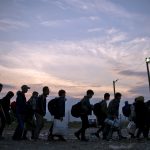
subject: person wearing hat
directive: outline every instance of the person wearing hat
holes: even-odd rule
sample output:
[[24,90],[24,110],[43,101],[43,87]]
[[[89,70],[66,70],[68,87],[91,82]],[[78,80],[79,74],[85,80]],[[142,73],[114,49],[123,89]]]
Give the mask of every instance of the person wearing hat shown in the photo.
[[139,96],[135,98],[136,103],[135,104],[135,113],[136,115],[135,120],[136,126],[138,129],[138,133],[137,131],[136,138],[138,138],[139,140],[141,133],[143,133],[144,138],[148,138],[148,135],[146,134],[147,128],[147,124],[146,120],[147,122],[147,117],[148,111],[146,106],[144,102],[144,98],[143,96]]
[[[16,115],[18,124],[15,130],[14,134],[12,138],[14,139],[12,140],[21,140],[23,137],[24,132],[25,134],[24,127],[25,120],[27,108],[26,101],[25,93],[26,93],[29,91],[27,90],[31,88],[26,85],[22,85],[21,87],[21,91],[19,91],[17,92],[16,105]],[[24,138],[26,138],[25,136]]]

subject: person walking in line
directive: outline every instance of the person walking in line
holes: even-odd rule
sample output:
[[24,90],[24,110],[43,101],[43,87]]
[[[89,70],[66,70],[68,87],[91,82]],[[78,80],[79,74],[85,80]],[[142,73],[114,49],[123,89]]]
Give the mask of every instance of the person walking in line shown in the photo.
[[9,116],[10,105],[10,101],[11,99],[14,95],[15,94],[11,91],[9,91],[6,95],[6,96],[1,99],[0,102],[0,118],[1,122],[0,127],[0,140],[4,139],[3,135],[2,137],[3,133],[6,123],[10,124],[11,123],[10,114]]
[[28,101],[28,103],[27,101],[28,105],[30,105],[33,111],[35,112],[36,110],[37,101],[38,97],[38,92],[34,91],[32,94],[32,95]]
[[104,95],[104,99],[100,102],[99,114],[98,112],[99,115],[95,116],[97,117],[98,126],[99,124],[100,127],[95,134],[96,137],[100,138],[99,134],[100,134],[101,131],[103,131],[105,124],[104,122],[105,120],[108,116],[108,112],[107,101],[109,101],[110,97],[110,94],[109,93],[105,93]]
[[34,134],[34,138],[35,140],[39,138],[40,131],[41,131],[44,126],[44,118],[43,118],[46,114],[46,99],[50,92],[49,88],[46,86],[44,88],[43,86],[43,91],[42,95],[39,96],[37,100],[36,109],[35,115],[36,119],[36,125]]
[[[63,123],[65,115],[65,109],[66,95],[66,91],[64,90],[59,90],[58,95],[60,97],[56,97],[54,101],[56,103],[54,104],[55,110],[54,114],[53,118],[54,116],[54,121],[49,131],[49,135],[50,133],[49,137],[51,134],[51,139],[54,139],[55,136],[59,138],[59,140],[64,141],[66,141],[64,137],[64,133],[53,133],[53,128],[55,132],[55,129],[57,126],[57,122],[62,123],[63,125],[64,121]],[[60,131],[59,130],[59,129],[56,129],[56,130]],[[55,126],[55,122],[56,123],[56,127]],[[62,131],[65,132],[67,131]]]
[[[118,93],[115,94],[115,98],[114,99],[110,101],[108,108],[108,117],[109,119],[114,121],[118,120],[119,116],[119,107],[122,94],[118,92]],[[112,135],[114,130],[113,130],[112,126],[108,125],[105,125],[105,127],[103,133],[103,139],[110,140],[108,139],[112,138]],[[121,131],[121,130],[118,126],[117,132],[120,140],[121,139],[126,139],[126,137],[122,136]]]
[[21,87],[21,91],[19,91],[17,92],[16,105],[16,116],[18,124],[16,128],[12,138],[14,139],[12,140],[19,140],[23,139],[23,134],[25,133],[24,128],[25,130],[24,126],[27,110],[26,100],[25,93],[26,93],[29,91],[27,90],[31,88],[26,85],[22,85]]
[[88,115],[91,115],[93,107],[92,106],[90,103],[90,99],[92,98],[94,94],[93,90],[87,90],[86,94],[82,100],[81,101],[81,113],[80,117],[82,122],[82,127],[76,132],[74,134],[77,138],[78,139],[82,141],[88,141],[88,140],[85,135],[85,132],[86,130],[89,126]]
[[26,132],[29,131],[31,131],[32,137],[31,135],[31,139],[34,139],[34,135],[35,123],[36,122],[35,117],[36,105],[38,97],[38,92],[34,91],[32,94],[32,95],[28,101],[27,102],[27,110],[26,123],[25,121],[26,127]]
[[3,88],[3,84],[0,83],[0,92],[1,92]]
[[135,109],[135,113],[136,115],[135,120],[136,126],[138,129],[136,136],[137,139],[139,139],[142,132],[144,137],[144,138],[148,139],[148,135],[146,131],[148,130],[146,129],[150,129],[149,128],[147,124],[148,110],[148,108],[146,106],[145,102],[144,104],[144,97],[142,96],[138,96],[140,97],[136,97]]

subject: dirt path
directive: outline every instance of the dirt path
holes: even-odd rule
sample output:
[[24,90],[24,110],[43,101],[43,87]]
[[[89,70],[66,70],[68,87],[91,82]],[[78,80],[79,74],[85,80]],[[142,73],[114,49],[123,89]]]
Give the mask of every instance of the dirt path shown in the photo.
[[77,140],[73,135],[73,134],[75,130],[74,129],[70,129],[68,132],[68,136],[67,137],[66,136],[67,142],[53,141],[48,141],[46,140],[47,136],[47,131],[42,131],[42,133],[40,136],[41,139],[37,141],[33,141],[29,140],[25,141],[14,141],[11,139],[12,133],[11,131],[5,131],[5,139],[1,141],[0,142],[0,150],[50,150],[75,150],[101,150],[99,149],[106,150],[150,150],[150,141],[144,140],[136,141],[138,140],[132,140],[132,141],[128,139],[120,141],[114,138],[113,140],[109,141],[105,141],[101,139],[98,139],[91,134],[94,130],[95,129],[89,130],[88,131],[87,136],[89,137],[89,141],[87,142],[82,142]]

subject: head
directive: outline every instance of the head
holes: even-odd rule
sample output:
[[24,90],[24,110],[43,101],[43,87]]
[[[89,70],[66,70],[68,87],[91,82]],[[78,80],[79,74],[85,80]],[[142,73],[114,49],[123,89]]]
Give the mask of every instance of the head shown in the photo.
[[48,96],[50,92],[49,88],[47,87],[49,86],[44,86],[43,89],[43,94],[44,96]]
[[34,98],[38,97],[38,92],[34,91],[32,94],[32,97],[36,97]]
[[135,98],[135,102],[143,102],[144,104],[144,97],[143,96],[139,96]]
[[121,100],[121,98],[122,94],[118,92],[115,94],[115,99],[120,100]]
[[21,88],[21,89],[23,93],[27,93],[29,91],[27,90],[31,88],[26,85],[22,85]]
[[107,100],[111,99],[110,98],[110,94],[109,93],[105,93],[104,95],[104,99]]
[[3,86],[4,85],[0,83],[0,93],[2,90]]
[[125,105],[128,105],[128,101],[125,101]]
[[86,93],[88,98],[92,98],[93,94],[94,96],[94,91],[90,89],[89,91],[88,89]]
[[65,97],[66,95],[66,91],[64,90],[59,90],[58,95],[61,97]]
[[7,97],[11,99],[14,95],[15,94],[11,91],[10,91],[6,94],[6,98]]

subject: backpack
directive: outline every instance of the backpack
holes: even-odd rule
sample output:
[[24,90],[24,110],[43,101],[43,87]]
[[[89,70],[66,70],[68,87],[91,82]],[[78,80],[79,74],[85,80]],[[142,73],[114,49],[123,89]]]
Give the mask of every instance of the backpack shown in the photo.
[[16,115],[16,101],[12,101],[14,102],[11,102],[10,107],[14,115],[15,113]]
[[81,104],[82,106],[81,102],[78,102],[78,103],[72,106],[71,110],[71,114],[72,116],[77,118],[81,116],[81,110],[82,112],[81,107],[82,107]]
[[94,103],[93,112],[95,116],[100,116],[101,114],[101,106],[102,102],[103,101],[99,102],[95,104]]
[[57,111],[57,106],[58,98],[55,98],[51,100],[48,102],[48,109],[51,115],[54,116],[56,115]]
[[128,104],[122,107],[122,112],[125,117],[129,117],[131,113],[131,111],[130,106],[132,105]]

